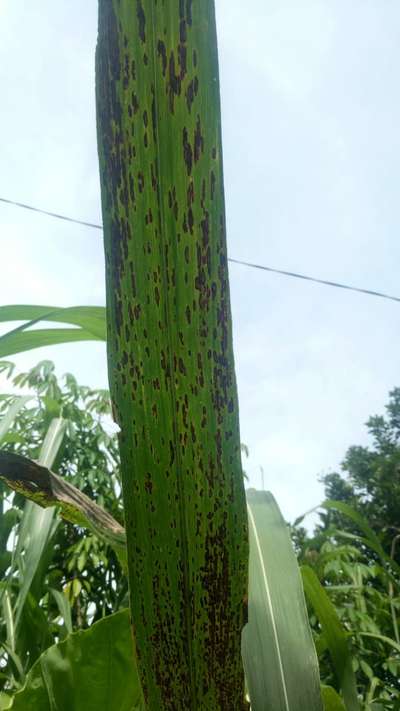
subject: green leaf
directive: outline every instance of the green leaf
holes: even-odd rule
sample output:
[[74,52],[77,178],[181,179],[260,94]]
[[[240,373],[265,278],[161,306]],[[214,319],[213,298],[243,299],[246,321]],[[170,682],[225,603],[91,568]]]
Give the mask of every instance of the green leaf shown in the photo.
[[214,1],[100,0],[96,71],[97,119],[106,267],[109,380],[115,415],[120,428],[121,471],[127,538],[132,613],[141,677],[151,711],[215,711],[244,708],[244,677],[241,656],[241,634],[244,621],[248,565],[247,517],[241,464],[237,394],[234,368],[226,245],[218,65]]
[[322,684],[321,689],[324,706],[324,711],[346,711],[346,708],[341,698],[336,691],[332,687],[323,685]]
[[101,711],[144,711],[139,681],[132,649],[132,640],[129,621],[129,614],[126,610],[103,619],[95,624],[88,630],[71,635],[64,641],[47,649],[32,668],[27,677],[24,689],[16,694],[13,701],[12,711]]
[[[41,321],[46,321],[60,323],[67,323],[81,328],[104,340],[106,339],[106,312],[104,307],[96,306],[82,306],[62,308],[51,306],[23,305],[11,305],[0,307],[0,322],[17,321],[23,321],[27,322],[13,331],[16,332],[27,328]],[[9,334],[7,334],[0,339],[0,345],[2,341]]]
[[351,539],[359,540],[376,552],[383,562],[399,574],[400,574],[400,565],[386,553],[379,538],[363,516],[353,508],[344,502],[332,500],[326,500],[321,506],[329,510],[330,509],[336,510],[352,520],[364,534],[364,537],[358,537],[351,534],[346,534],[346,532],[338,531],[338,533]]
[[59,610],[60,614],[63,619],[66,630],[70,635],[73,630],[72,626],[71,611],[71,607],[69,602],[65,594],[58,590],[51,588],[50,591],[55,600]]
[[343,628],[333,605],[313,570],[307,566],[302,566],[301,570],[306,597],[314,610],[322,629],[331,657],[333,664],[343,695],[347,711],[359,711],[356,682],[352,666],[352,659],[347,640],[347,635]]
[[393,639],[387,636],[374,633],[370,632],[364,632],[357,630],[353,632],[358,636],[373,638],[385,643],[389,645],[398,652],[400,653],[400,645]]
[[99,340],[103,339],[89,331],[77,328],[63,329],[52,328],[54,329],[41,329],[28,331],[10,332],[0,338],[0,357],[3,357],[33,349],[47,346],[80,341]]
[[11,707],[12,702],[12,698],[5,693],[4,692],[0,692],[0,711],[5,711]]
[[[54,531],[55,508],[43,509],[31,501],[27,501],[25,505],[17,542],[12,569],[15,569],[15,565],[19,566],[22,583],[19,590],[15,608],[16,626],[19,623],[27,595],[46,548]],[[51,466],[55,460],[63,439],[66,427],[66,421],[60,418],[55,418],[51,422],[42,446],[39,458],[39,462],[45,466]]]
[[13,401],[0,421],[0,444],[7,435],[13,423],[15,418],[20,410],[25,407],[26,403],[32,399],[32,396],[24,396],[20,397],[16,397]]
[[321,504],[323,508],[336,510],[353,520],[361,531],[363,532],[369,541],[373,543],[376,551],[380,551],[385,556],[385,552],[380,541],[380,540],[363,516],[357,512],[354,508],[344,502],[332,500],[328,500]]
[[322,705],[317,658],[308,619],[300,573],[286,524],[272,495],[268,493],[249,490],[247,494],[250,540],[249,621],[242,633],[242,652],[252,711],[322,711]]

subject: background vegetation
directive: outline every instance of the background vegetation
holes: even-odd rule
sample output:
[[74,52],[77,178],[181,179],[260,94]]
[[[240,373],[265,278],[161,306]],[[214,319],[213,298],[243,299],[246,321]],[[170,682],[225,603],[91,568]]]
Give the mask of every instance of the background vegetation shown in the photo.
[[[325,475],[324,482],[327,499],[336,501],[319,510],[320,522],[311,536],[299,520],[291,529],[300,564],[315,573],[333,604],[345,635],[350,643],[352,665],[356,675],[358,693],[364,709],[374,711],[399,708],[400,648],[399,632],[400,600],[399,530],[397,526],[400,510],[400,390],[396,389],[390,394],[386,417],[371,417],[366,426],[373,440],[371,448],[352,446],[346,453],[341,471]],[[55,517],[43,543],[31,528],[35,524],[28,516],[30,503],[1,483],[1,589],[0,639],[1,643],[1,689],[8,692],[21,688],[29,670],[42,652],[55,642],[66,638],[68,632],[86,628],[96,621],[128,606],[126,577],[113,550],[91,533]],[[56,421],[64,425],[52,468],[113,514],[122,523],[117,444],[111,422],[108,392],[80,386],[70,373],[58,380],[53,363],[44,360],[27,373],[16,373],[12,362],[1,362],[0,368],[13,392],[0,395],[1,448],[38,460],[47,434]],[[341,690],[328,627],[321,612],[310,605],[309,614],[318,652],[322,683]],[[18,388],[31,394],[30,398],[18,395]]]

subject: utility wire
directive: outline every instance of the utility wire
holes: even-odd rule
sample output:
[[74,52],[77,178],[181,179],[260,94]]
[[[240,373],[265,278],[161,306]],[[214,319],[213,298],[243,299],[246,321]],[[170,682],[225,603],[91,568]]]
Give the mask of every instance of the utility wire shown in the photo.
[[[400,302],[400,297],[389,295],[385,293],[368,289],[360,288],[336,282],[325,280],[294,272],[274,268],[258,264],[232,258],[228,258],[229,262],[237,264],[251,268],[278,274],[289,277],[299,279],[332,287],[343,289],[368,295],[398,302]],[[102,225],[73,218],[65,215],[52,212],[29,205],[0,197],[0,202],[4,203],[69,222],[85,226],[91,228],[102,230]]]
[[98,229],[102,230],[102,225],[84,221],[76,219],[60,214],[44,210],[33,206],[3,198],[0,197],[0,202],[1,202],[31,211],[49,216],[55,218],[92,228]]

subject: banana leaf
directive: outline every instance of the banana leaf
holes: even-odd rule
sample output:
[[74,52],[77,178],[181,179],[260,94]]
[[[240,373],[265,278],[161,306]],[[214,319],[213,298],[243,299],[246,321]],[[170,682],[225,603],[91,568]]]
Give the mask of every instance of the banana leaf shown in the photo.
[[320,687],[318,661],[309,624],[300,573],[286,524],[271,493],[248,490],[247,495],[250,541],[249,620],[242,634],[242,653],[252,711],[323,711]]

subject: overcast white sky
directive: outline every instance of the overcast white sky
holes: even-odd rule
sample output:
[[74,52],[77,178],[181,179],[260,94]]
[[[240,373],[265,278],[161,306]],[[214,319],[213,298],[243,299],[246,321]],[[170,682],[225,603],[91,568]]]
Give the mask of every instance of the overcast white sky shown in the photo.
[[[400,295],[399,278],[400,253],[399,226],[400,105],[398,88],[400,4],[397,0],[308,0],[217,0],[223,112],[223,126],[229,253],[233,257]],[[266,487],[273,492],[289,520],[320,502],[323,492],[316,476],[338,467],[348,445],[366,442],[364,423],[369,415],[382,411],[390,389],[400,384],[399,304],[231,265],[230,271],[242,438],[251,450],[246,467],[254,486],[260,486],[260,466],[264,467]],[[101,221],[95,130],[94,73],[97,0],[0,0],[1,159],[0,164],[0,196],[28,203],[90,221]],[[66,306],[104,303],[103,249],[100,232],[39,216],[0,204],[1,254],[0,303],[37,303]],[[60,373],[70,369],[84,384],[106,386],[105,347],[98,343],[38,350],[14,359],[25,368],[44,358],[53,358]]]

